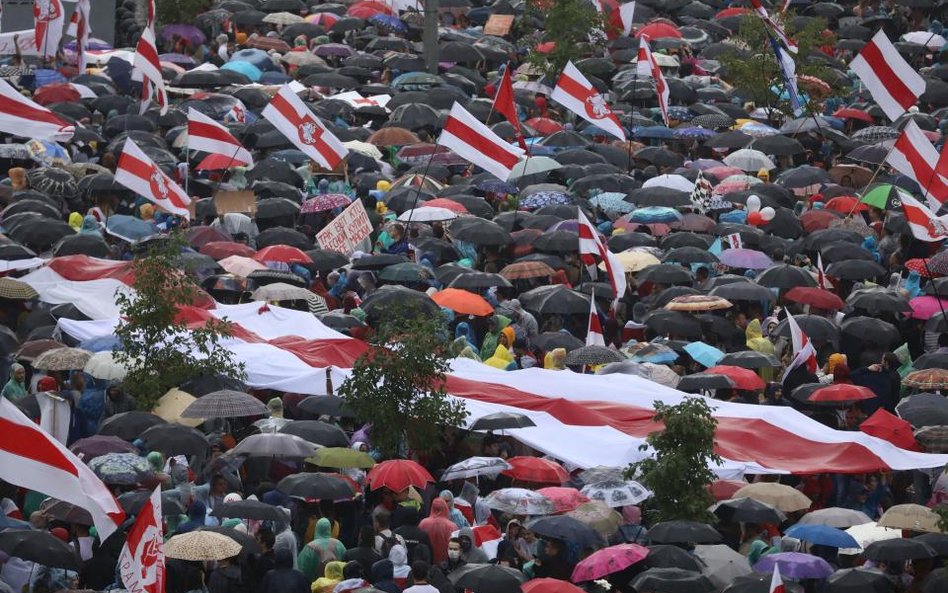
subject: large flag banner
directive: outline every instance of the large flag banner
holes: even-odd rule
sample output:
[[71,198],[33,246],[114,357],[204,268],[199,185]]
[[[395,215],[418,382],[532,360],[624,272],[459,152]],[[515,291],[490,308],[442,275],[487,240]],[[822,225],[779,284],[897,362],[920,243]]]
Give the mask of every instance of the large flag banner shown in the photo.
[[332,134],[306,106],[303,102],[288,86],[284,85],[263,110],[262,115],[268,120],[288,139],[300,150],[323,167],[331,170],[336,168],[348,153],[348,149]]
[[165,561],[162,528],[161,489],[159,485],[141,508],[123,546],[118,561],[118,568],[123,583],[128,591],[146,593],[165,593]]
[[938,218],[935,213],[920,202],[916,200],[907,192],[899,191],[900,200],[905,217],[912,234],[917,239],[927,242],[935,242],[948,239],[948,214]]
[[850,69],[855,72],[884,112],[893,121],[899,117],[910,107],[916,103],[919,96],[923,94],[926,88],[926,82],[899,53],[887,36],[884,29],[880,30],[863,48],[850,64]]
[[90,513],[101,540],[107,539],[125,520],[124,512],[110,491],[85,463],[28,418],[8,398],[0,398],[0,478],[13,485],[32,490],[77,506]]
[[64,32],[64,14],[61,0],[34,0],[34,6],[35,42],[38,54],[41,59],[55,57]]
[[565,67],[550,97],[575,114],[621,140],[626,141],[626,135],[617,118],[603,97],[570,61]]
[[21,94],[5,80],[0,79],[0,132],[10,134],[21,137],[55,141],[67,141],[71,139],[75,131],[75,127],[60,118],[51,111],[34,102]]
[[188,115],[188,133],[187,148],[224,157],[229,163],[225,168],[232,166],[253,166],[253,160],[250,152],[222,125],[193,108],[189,106]]
[[141,113],[146,112],[151,102],[156,103],[160,108],[160,112],[163,116],[168,111],[168,102],[161,70],[155,36],[151,29],[145,28],[140,36],[134,59],[134,72],[133,79],[142,80]]
[[948,180],[937,172],[940,158],[938,152],[915,122],[910,120],[903,129],[901,134],[886,157],[886,162],[896,170],[913,180],[922,188],[929,203],[936,212],[948,198]]
[[666,126],[670,125],[668,113],[668,103],[670,92],[660,67],[649,46],[647,36],[642,35],[640,39],[640,44],[638,52],[637,70],[637,74],[643,76],[647,76],[653,79],[655,83],[656,94],[663,119]]
[[188,206],[191,200],[180,186],[166,174],[129,138],[125,143],[117,167],[115,175],[115,181],[120,184],[151,201],[167,211],[186,218],[190,217]]
[[506,142],[457,103],[455,101],[436,144],[449,148],[458,155],[492,174],[503,181],[508,179],[512,170],[524,154],[523,150]]

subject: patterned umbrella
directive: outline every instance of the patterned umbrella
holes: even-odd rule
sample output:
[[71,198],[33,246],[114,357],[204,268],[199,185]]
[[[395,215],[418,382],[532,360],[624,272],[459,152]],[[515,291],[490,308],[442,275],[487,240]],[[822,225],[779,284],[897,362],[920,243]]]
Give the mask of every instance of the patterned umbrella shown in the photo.
[[37,369],[51,371],[63,371],[83,369],[91,357],[92,353],[81,349],[65,347],[45,351],[34,360],[32,366]]
[[576,565],[571,577],[571,581],[578,582],[592,581],[623,570],[645,559],[649,553],[649,549],[636,544],[621,544],[599,550],[588,556]]
[[576,509],[566,514],[589,526],[606,536],[616,533],[624,521],[621,515],[602,501],[594,500],[581,505]]
[[567,512],[573,510],[585,502],[589,502],[589,498],[574,488],[566,487],[548,487],[537,490],[537,492],[549,498],[554,504],[557,513]]
[[147,460],[133,453],[110,453],[90,460],[88,464],[93,471],[103,482],[113,485],[134,485],[152,478],[154,473]]
[[300,206],[300,214],[306,214],[326,211],[341,207],[346,207],[352,203],[349,197],[343,194],[324,194],[313,197],[307,200]]
[[595,196],[590,199],[590,204],[608,212],[624,214],[631,212],[635,207],[633,204],[625,200],[625,194],[616,192],[603,192]]
[[249,394],[231,390],[222,390],[207,394],[193,402],[180,414],[186,418],[221,418],[268,415],[268,408],[261,402]]
[[560,204],[565,205],[569,205],[573,203],[572,198],[566,193],[555,191],[540,191],[519,200],[519,207],[531,210],[536,209],[544,206]]
[[930,391],[939,390],[948,387],[948,370],[936,368],[929,369],[917,370],[910,373],[902,380],[902,385],[908,387]]
[[174,536],[164,544],[165,557],[189,561],[213,561],[222,560],[236,556],[241,552],[241,545],[232,539],[222,534],[200,530]]
[[555,512],[555,504],[549,499],[534,491],[521,488],[504,488],[490,493],[485,499],[485,503],[491,508],[499,511],[517,515],[547,515]]
[[893,140],[899,137],[900,132],[894,128],[886,126],[871,126],[860,130],[852,134],[852,140],[868,144],[880,142],[887,140]]
[[915,438],[928,452],[941,453],[948,451],[948,426],[938,425],[940,426],[927,426],[920,429],[914,433]]
[[652,342],[637,342],[624,347],[620,350],[632,360],[636,362],[649,362],[659,364],[663,364],[673,362],[678,359],[679,355],[671,348],[664,344]]
[[596,365],[620,362],[627,359],[621,353],[606,347],[595,345],[589,345],[569,352],[566,359],[565,364],[569,366]]
[[5,277],[0,279],[0,298],[15,300],[27,300],[39,297],[39,295],[33,287],[26,283],[12,278]]
[[697,311],[710,311],[727,309],[734,306],[731,302],[721,297],[706,295],[685,295],[673,298],[664,308],[667,310],[692,312]]
[[542,262],[528,261],[526,262],[517,262],[507,265],[500,271],[500,275],[511,281],[523,279],[540,278],[549,277],[555,274],[555,270]]
[[629,480],[627,481],[608,481],[592,483],[583,487],[582,493],[591,499],[602,501],[608,506],[614,508],[637,504],[652,496],[651,492],[636,481]]
[[265,433],[252,435],[244,439],[234,448],[228,451],[228,455],[253,457],[288,458],[305,458],[315,453],[317,445],[313,444],[295,435],[280,433]]

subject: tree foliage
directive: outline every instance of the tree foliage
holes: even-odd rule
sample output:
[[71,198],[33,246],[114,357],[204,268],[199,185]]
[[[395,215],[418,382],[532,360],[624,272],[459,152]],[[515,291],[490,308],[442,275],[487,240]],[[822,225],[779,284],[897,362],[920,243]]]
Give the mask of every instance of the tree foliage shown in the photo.
[[144,410],[150,410],[157,399],[170,389],[202,374],[221,374],[239,379],[244,377],[243,366],[233,361],[230,351],[220,346],[220,340],[231,335],[231,323],[212,318],[201,327],[188,329],[187,323],[179,314],[179,308],[193,304],[201,296],[200,289],[188,275],[182,271],[176,259],[184,242],[179,236],[172,236],[168,242],[158,242],[150,248],[146,255],[135,260],[132,265],[134,294],[117,293],[116,299],[121,311],[121,321],[115,332],[124,349],[115,353],[116,360],[130,370],[123,383]]
[[156,0],[156,16],[160,24],[193,23],[196,17],[207,9],[210,3],[208,0]]
[[647,445],[641,446],[642,450],[650,446],[655,450],[655,456],[631,465],[626,472],[628,476],[638,476],[639,481],[655,494],[646,504],[655,521],[688,520],[711,522],[716,518],[707,510],[715,501],[707,487],[717,478],[709,468],[710,463],[720,463],[721,459],[713,450],[715,430],[717,423],[706,400],[698,397],[689,397],[677,405],[670,406],[661,402],[655,402],[655,422],[664,422],[664,430],[651,433],[646,439]]
[[371,338],[369,351],[357,360],[350,375],[338,390],[358,417],[372,424],[372,445],[388,457],[396,456],[405,436],[413,450],[424,452],[436,449],[439,445],[439,434],[443,427],[461,426],[468,415],[463,402],[449,398],[445,390],[445,373],[449,368],[449,358],[443,339],[445,327],[440,318],[404,314],[385,317]]
[[603,37],[596,31],[601,31],[604,25],[602,17],[588,0],[529,0],[530,9],[544,15],[545,29],[538,39],[542,42],[555,42],[555,48],[548,53],[541,53],[532,48],[526,60],[537,70],[543,73],[550,81],[555,82],[567,63],[588,55],[590,45],[601,42]]
[[[749,55],[740,51],[726,52],[720,56],[724,78],[737,89],[739,95],[761,107],[775,109],[793,118],[793,110],[788,99],[779,97],[785,93],[785,85],[765,28],[760,18],[753,14],[743,16],[737,33],[730,37],[729,42],[747,51]],[[802,29],[793,30],[790,24],[794,13],[778,12],[774,11],[773,18],[782,24],[799,47],[798,54],[787,53],[795,62],[801,101],[809,100],[809,106],[815,114],[820,112],[812,107],[823,97],[836,94],[845,94],[835,75],[820,57],[819,46],[827,42],[821,37],[827,23],[821,18],[810,19]],[[815,82],[817,79],[830,86],[828,92]]]

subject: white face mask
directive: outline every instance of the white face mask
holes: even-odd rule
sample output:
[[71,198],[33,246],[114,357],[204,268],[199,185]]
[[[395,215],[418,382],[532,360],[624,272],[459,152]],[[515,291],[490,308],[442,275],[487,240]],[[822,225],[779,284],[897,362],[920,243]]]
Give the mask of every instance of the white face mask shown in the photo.
[[454,560],[455,560],[459,559],[461,554],[460,550],[455,550],[449,549],[448,551],[448,555],[449,559]]

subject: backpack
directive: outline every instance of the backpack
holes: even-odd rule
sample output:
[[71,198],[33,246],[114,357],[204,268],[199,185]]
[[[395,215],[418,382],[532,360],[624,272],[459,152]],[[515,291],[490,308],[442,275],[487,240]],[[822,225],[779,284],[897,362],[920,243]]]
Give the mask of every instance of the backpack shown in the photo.
[[381,553],[382,558],[388,558],[390,550],[396,545],[400,545],[401,543],[393,532],[390,531],[390,535],[378,534],[382,538]]

